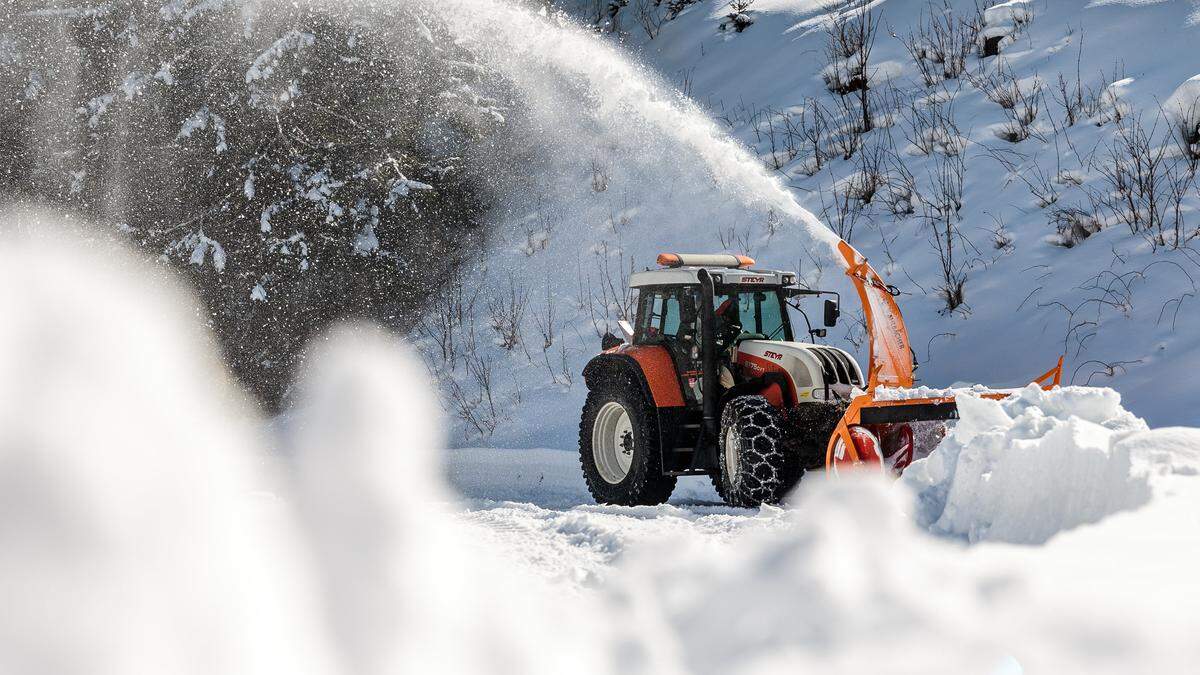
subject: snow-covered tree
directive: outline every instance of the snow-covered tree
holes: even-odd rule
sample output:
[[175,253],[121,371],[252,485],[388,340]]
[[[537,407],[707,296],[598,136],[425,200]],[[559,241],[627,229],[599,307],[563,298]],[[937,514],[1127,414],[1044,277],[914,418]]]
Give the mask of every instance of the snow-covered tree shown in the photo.
[[470,172],[472,148],[502,127],[504,119],[496,103],[485,95],[480,68],[428,18],[412,13],[404,4],[351,2],[334,5],[240,0],[143,0],[64,7],[49,0],[15,0],[0,12],[0,190],[8,196],[50,202],[115,226],[142,249],[183,270],[199,289],[210,320],[236,373],[271,408],[280,403],[305,339],[338,317],[367,317],[404,330],[446,273],[480,240],[478,217],[488,200],[480,180]]

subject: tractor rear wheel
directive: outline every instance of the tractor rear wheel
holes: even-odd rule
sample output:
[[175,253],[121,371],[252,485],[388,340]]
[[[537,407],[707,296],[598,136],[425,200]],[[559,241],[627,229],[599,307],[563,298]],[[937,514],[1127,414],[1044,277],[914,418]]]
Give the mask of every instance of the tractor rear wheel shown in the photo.
[[667,501],[677,483],[674,476],[663,475],[656,407],[647,400],[637,383],[627,375],[621,375],[598,383],[589,393],[584,406],[580,427],[580,460],[588,489],[597,503],[621,505],[655,505]]
[[804,472],[798,457],[785,447],[780,411],[761,396],[738,396],[727,403],[721,416],[721,436],[719,446],[719,473],[713,477],[713,483],[721,497],[730,505],[748,507],[780,502],[799,481]]

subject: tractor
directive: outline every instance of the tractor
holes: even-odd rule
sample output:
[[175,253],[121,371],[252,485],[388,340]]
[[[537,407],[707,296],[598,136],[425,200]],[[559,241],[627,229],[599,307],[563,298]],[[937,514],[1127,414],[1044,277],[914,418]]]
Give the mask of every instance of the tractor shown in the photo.
[[[882,466],[897,474],[945,431],[945,423],[958,417],[953,396],[926,398],[886,395],[913,386],[914,360],[893,287],[886,284],[851,245],[841,241],[838,248],[864,309],[870,346],[869,368],[866,374],[848,352],[816,342],[838,323],[842,300],[837,292],[803,288],[794,272],[758,269],[749,257],[730,254],[662,254],[656,259],[661,268],[632,273],[628,284],[638,292],[634,322],[617,322],[625,338],[605,334],[601,351],[582,371],[589,391],[580,422],[580,459],[588,490],[599,504],[648,505],[666,502],[680,476],[709,475],[719,495],[731,506],[753,506],[781,501],[808,471],[867,465]],[[1035,381],[1057,386],[1063,362]],[[1002,399],[1008,392],[990,389],[979,395]],[[814,327],[809,312],[820,309],[821,326]],[[801,327],[792,322],[788,307],[804,320]]]

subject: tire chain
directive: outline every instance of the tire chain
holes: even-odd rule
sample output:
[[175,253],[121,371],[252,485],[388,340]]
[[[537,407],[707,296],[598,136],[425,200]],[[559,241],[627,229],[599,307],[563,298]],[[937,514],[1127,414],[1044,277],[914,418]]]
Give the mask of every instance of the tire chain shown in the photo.
[[731,504],[745,506],[756,506],[762,503],[777,503],[792,486],[786,475],[794,471],[785,455],[784,436],[779,420],[779,412],[762,396],[743,396],[730,401],[723,417],[730,417],[725,422],[736,425],[739,442],[739,480],[735,486],[731,480],[732,493],[721,495]]

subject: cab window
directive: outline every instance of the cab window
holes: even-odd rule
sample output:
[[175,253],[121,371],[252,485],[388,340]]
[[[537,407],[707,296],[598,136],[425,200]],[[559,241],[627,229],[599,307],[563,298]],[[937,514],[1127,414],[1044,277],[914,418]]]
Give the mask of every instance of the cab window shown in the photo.
[[714,297],[715,310],[718,326],[734,323],[740,324],[742,335],[750,335],[765,339],[786,341],[791,339],[790,327],[784,312],[783,299],[778,292],[771,290],[749,290],[745,291],[730,288],[720,290]]
[[688,288],[675,288],[671,289],[644,289],[639,296],[638,320],[635,329],[635,344],[655,344],[671,339],[677,339],[695,334],[695,311],[696,303],[694,291]]

